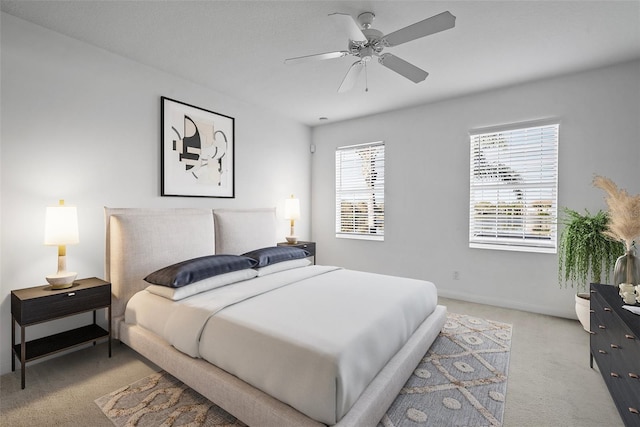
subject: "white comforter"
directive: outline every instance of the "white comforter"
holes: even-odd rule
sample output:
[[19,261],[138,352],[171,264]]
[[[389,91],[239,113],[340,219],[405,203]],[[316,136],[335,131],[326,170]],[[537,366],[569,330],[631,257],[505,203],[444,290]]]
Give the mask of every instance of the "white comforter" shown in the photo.
[[334,424],[346,413],[369,383],[416,329],[435,309],[437,298],[435,286],[429,282],[347,270],[324,266],[309,266],[285,271],[229,285],[175,302],[145,291],[136,294],[128,303],[125,317],[126,323],[137,323],[161,336],[178,349],[194,357],[201,357],[297,409],[312,418],[327,424]]

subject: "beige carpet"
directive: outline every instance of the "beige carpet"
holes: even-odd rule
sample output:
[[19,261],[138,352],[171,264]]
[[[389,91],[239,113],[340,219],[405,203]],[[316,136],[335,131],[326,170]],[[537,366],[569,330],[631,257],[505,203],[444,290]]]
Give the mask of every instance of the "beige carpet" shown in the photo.
[[[418,423],[425,425],[501,426],[504,411],[511,338],[511,325],[469,316],[450,313],[442,331],[413,374],[381,422],[380,426],[389,427]],[[243,426],[245,425],[167,373],[159,372],[97,399],[96,403],[107,417],[118,427],[131,426]]]

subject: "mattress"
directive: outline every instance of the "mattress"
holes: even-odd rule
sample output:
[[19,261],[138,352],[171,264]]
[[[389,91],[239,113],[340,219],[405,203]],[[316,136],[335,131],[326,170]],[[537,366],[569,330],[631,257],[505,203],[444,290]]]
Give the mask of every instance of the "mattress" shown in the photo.
[[175,302],[146,291],[138,292],[127,305],[124,321],[136,324],[162,337],[179,350],[194,357],[202,358],[236,376],[316,420],[326,424],[334,424],[345,414],[376,375],[436,307],[437,297],[435,286],[430,282],[354,271],[324,266],[309,266],[280,272],[229,285]]

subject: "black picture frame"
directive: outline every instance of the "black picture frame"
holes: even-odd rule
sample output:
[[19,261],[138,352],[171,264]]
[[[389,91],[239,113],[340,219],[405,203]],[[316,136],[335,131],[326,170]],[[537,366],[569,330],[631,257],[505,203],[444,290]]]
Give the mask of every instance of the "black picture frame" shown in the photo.
[[235,198],[235,118],[162,96],[161,101],[161,196]]

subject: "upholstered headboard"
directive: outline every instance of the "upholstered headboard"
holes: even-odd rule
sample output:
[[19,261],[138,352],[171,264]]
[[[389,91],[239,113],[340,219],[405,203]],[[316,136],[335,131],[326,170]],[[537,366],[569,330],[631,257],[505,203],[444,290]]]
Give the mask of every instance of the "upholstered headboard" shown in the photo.
[[216,253],[239,254],[262,247],[272,246],[276,244],[276,224],[275,208],[238,210],[226,209],[217,210],[180,208],[171,209],[119,208],[105,208],[106,241],[105,262],[105,277],[112,285],[112,313],[116,334],[118,321],[124,314],[126,303],[137,292],[144,289],[149,285],[144,279],[151,272],[178,262],[197,257]]
[[219,209],[213,210],[216,240],[215,245],[215,252],[221,254],[242,254],[252,250],[276,245],[276,223],[275,208],[268,208],[266,209],[249,209],[245,210]]

